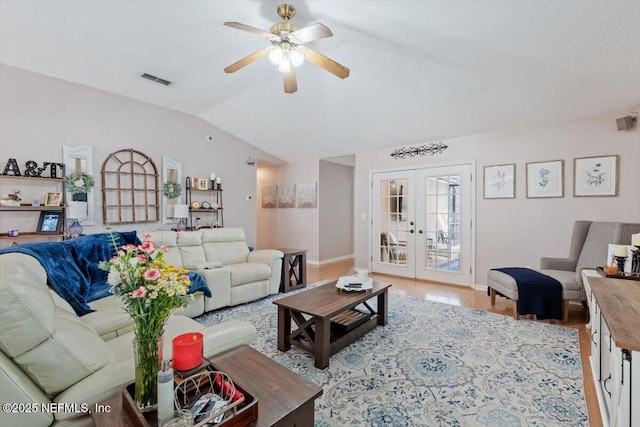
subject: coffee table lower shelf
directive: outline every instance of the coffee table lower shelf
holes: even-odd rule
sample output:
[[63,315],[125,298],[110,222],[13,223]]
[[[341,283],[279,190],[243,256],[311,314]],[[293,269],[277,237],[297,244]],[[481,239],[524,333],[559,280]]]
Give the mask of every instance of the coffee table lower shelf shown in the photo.
[[[330,335],[329,353],[334,354],[350,345],[356,340],[362,337],[374,329],[378,326],[377,315],[370,316],[363,322],[359,322],[356,326],[346,330],[341,326],[336,328],[332,321],[332,327]],[[307,351],[314,353],[313,345],[307,341],[303,335],[300,335],[294,338],[290,338],[290,343]]]

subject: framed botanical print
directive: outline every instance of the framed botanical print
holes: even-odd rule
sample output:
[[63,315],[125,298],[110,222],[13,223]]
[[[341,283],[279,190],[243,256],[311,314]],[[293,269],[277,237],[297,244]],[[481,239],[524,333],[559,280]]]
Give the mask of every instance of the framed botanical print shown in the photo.
[[484,199],[494,199],[515,198],[515,164],[504,164],[500,165],[492,165],[484,167]]
[[564,160],[552,160],[554,161],[532,162],[526,163],[526,172],[527,198],[545,198],[564,197]]
[[607,156],[598,156],[579,158],[574,158],[574,197],[614,196],[618,196],[618,155],[611,155]]

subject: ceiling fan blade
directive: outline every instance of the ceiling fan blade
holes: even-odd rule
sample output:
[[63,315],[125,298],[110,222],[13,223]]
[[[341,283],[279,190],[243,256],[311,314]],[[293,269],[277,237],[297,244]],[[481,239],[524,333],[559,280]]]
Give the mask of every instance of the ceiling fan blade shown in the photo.
[[269,47],[264,47],[266,48],[261,49],[232,64],[224,69],[225,73],[232,73],[252,63],[268,54]]
[[291,71],[287,73],[283,73],[284,91],[289,94],[293,93],[297,91],[297,83],[295,67],[291,66]]
[[343,79],[349,76],[350,70],[342,65],[323,55],[307,47],[306,46],[305,55],[305,59],[306,59],[342,79]]
[[329,28],[319,23],[317,23],[312,25],[299,29],[289,34],[290,39],[298,44],[303,44],[312,41],[333,36],[333,34]]
[[224,25],[229,27],[234,28],[254,34],[268,39],[277,42],[281,40],[281,37],[266,31],[253,27],[237,22],[225,22]]

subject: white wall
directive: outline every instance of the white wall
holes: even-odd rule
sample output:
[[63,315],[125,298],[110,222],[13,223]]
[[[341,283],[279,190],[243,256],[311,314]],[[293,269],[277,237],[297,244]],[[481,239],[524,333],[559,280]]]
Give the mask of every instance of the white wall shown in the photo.
[[[275,162],[280,160],[196,117],[84,86],[67,82],[1,64],[0,69],[0,166],[3,170],[8,158],[16,158],[21,169],[27,160],[63,162],[62,146],[85,144],[93,146],[93,164],[96,181],[95,212],[95,226],[85,226],[85,234],[103,231],[100,169],[103,161],[110,153],[122,149],[134,148],[151,156],[161,173],[163,155],[183,161],[183,176],[208,177],[213,170],[222,178],[225,227],[244,227],[250,245],[256,245],[256,168],[245,163],[250,153],[257,158]],[[18,228],[23,231],[36,230],[38,215],[14,213],[4,214],[0,215],[0,231],[5,233],[8,228]],[[140,231],[170,228],[170,224],[153,223],[115,226],[119,230],[134,229]],[[5,193],[17,186],[22,186],[24,181],[0,180],[0,193]],[[215,137],[213,142],[206,141],[207,134]],[[172,89],[158,85],[160,91]],[[253,195],[252,200],[248,201],[246,195]],[[141,79],[140,84],[151,84]]]
[[[369,170],[435,164],[476,159],[477,170],[474,176],[477,200],[475,228],[476,244],[476,283],[486,285],[486,274],[489,268],[526,265],[538,267],[540,256],[567,256],[573,223],[579,219],[609,221],[640,222],[640,138],[637,125],[633,130],[617,132],[615,118],[627,115],[630,111],[622,111],[609,115],[516,130],[457,138],[442,141],[450,147],[441,155],[395,160],[389,156],[393,149],[356,154],[355,202],[355,241],[356,265],[367,265],[369,254]],[[620,154],[619,196],[615,197],[573,197],[573,158],[580,157]],[[525,164],[531,162],[563,159],[565,167],[564,197],[555,199],[526,199]],[[516,163],[516,199],[483,200],[482,175],[484,165]],[[365,214],[366,219],[361,219],[361,214]]]
[[322,189],[322,203],[319,207],[319,253],[321,262],[342,259],[353,256],[353,194],[353,178],[354,168],[326,161],[320,161],[320,175],[319,184]]

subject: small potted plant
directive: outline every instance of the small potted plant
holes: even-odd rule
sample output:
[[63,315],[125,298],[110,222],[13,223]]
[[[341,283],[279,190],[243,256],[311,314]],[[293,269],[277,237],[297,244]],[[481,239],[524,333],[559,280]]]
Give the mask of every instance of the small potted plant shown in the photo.
[[20,191],[21,190],[17,189],[12,192],[8,194],[3,194],[0,200],[0,205],[4,206],[19,207],[21,200]]

